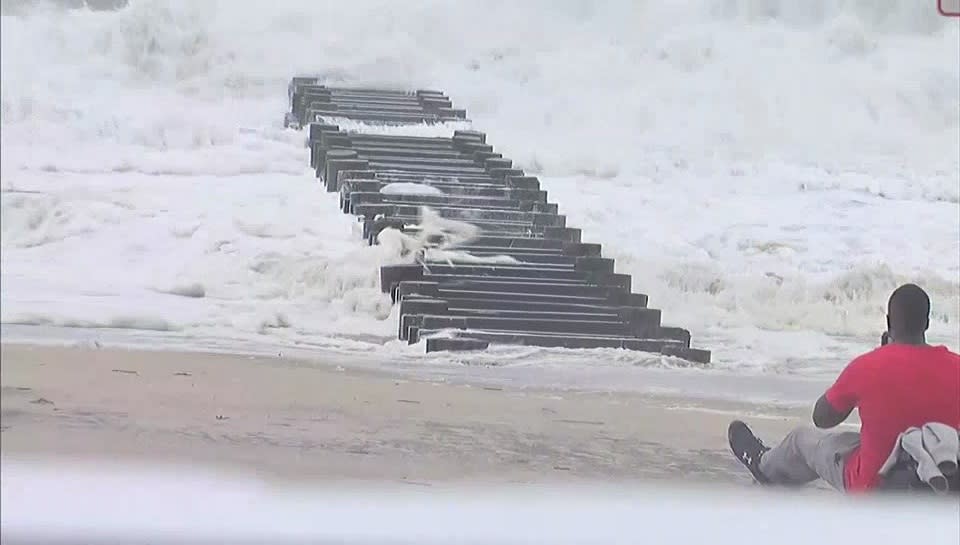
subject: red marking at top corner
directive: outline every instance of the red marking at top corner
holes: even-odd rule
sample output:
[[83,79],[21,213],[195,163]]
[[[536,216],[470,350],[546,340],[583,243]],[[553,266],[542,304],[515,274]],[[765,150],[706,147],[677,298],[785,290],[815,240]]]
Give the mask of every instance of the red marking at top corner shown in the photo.
[[960,17],[960,0],[937,0],[937,9],[940,15],[947,17]]

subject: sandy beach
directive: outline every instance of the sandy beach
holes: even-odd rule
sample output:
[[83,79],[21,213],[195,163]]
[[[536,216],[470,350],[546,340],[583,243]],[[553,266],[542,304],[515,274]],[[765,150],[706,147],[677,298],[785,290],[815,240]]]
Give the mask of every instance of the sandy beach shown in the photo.
[[750,485],[746,475],[727,451],[725,427],[733,415],[752,412],[751,422],[760,434],[776,438],[791,426],[808,418],[804,412],[770,408],[761,418],[750,405],[625,393],[607,394],[521,390],[410,380],[339,367],[335,361],[319,363],[242,356],[3,344],[2,351],[2,448],[4,457],[134,461],[188,464],[301,482],[313,479],[375,480],[426,484],[457,481],[492,483],[657,480]]

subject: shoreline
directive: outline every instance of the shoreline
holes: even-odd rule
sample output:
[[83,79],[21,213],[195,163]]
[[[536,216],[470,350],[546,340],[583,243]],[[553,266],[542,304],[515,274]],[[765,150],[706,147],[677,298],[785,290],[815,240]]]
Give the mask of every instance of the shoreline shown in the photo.
[[544,353],[533,360],[517,359],[514,354],[505,354],[501,360],[495,352],[479,356],[469,353],[423,354],[404,351],[405,343],[393,352],[386,350],[369,351],[307,346],[300,347],[259,345],[227,340],[212,344],[187,342],[141,331],[55,328],[56,334],[51,337],[46,327],[0,325],[4,344],[14,345],[190,354],[209,354],[239,357],[255,357],[270,361],[293,362],[298,365],[331,368],[339,365],[354,371],[367,372],[403,379],[436,380],[469,385],[517,388],[534,391],[612,392],[633,393],[701,400],[705,404],[744,404],[785,409],[808,409],[812,403],[829,385],[832,377],[757,372],[749,369],[740,371],[711,367],[672,365],[651,354],[649,365],[620,360],[623,354],[610,351]]
[[774,439],[808,418],[806,411],[638,393],[568,392],[459,384],[429,379],[402,379],[375,371],[338,367],[335,361],[306,365],[299,362],[250,356],[40,346],[2,343],[3,456],[9,458],[170,463],[236,470],[298,482],[306,480],[389,481],[426,484],[448,482],[516,483],[657,481],[750,484],[747,474],[726,448],[726,423],[742,413],[760,435]]

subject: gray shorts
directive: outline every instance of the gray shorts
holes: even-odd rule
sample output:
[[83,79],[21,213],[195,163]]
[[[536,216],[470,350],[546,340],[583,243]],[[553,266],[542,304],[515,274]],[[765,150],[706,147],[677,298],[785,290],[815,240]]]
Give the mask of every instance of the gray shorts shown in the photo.
[[781,443],[763,455],[759,468],[774,484],[793,485],[805,484],[820,478],[839,491],[845,491],[844,478],[845,458],[860,445],[860,432],[829,432],[806,426],[796,428],[787,435]]

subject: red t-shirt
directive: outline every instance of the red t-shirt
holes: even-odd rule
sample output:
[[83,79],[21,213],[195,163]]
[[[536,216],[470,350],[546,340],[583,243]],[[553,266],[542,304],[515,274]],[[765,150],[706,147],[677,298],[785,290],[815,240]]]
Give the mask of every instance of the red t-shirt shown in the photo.
[[843,413],[858,407],[861,423],[861,444],[845,459],[844,476],[845,486],[848,491],[865,491],[877,486],[879,470],[891,453],[900,434],[910,427],[918,427],[931,422],[941,422],[960,429],[960,356],[943,346],[925,346],[888,344],[854,359],[844,370],[826,393],[826,398],[836,411]]

